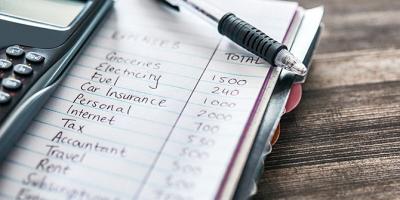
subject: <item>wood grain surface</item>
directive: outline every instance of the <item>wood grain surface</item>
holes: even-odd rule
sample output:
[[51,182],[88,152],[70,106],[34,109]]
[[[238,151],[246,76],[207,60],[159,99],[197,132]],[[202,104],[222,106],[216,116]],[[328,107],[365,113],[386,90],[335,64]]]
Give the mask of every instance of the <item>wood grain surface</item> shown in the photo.
[[295,111],[283,117],[281,124],[281,136],[265,164],[266,170],[258,186],[259,191],[255,199],[400,199],[400,0],[328,0],[324,1],[310,0],[301,0],[299,4],[309,8],[323,3],[325,7],[324,23],[325,27],[317,53],[314,58],[311,75],[304,86],[303,98],[301,103]]

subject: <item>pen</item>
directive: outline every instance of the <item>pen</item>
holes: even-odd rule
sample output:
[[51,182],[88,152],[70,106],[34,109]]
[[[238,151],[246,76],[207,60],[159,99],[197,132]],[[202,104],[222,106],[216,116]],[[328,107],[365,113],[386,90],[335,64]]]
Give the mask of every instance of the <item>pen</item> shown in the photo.
[[307,73],[307,69],[303,63],[288,51],[287,47],[268,36],[260,30],[241,19],[237,17],[232,13],[228,12],[228,13],[223,12],[207,3],[203,0],[163,0],[167,3],[176,8],[180,9],[181,7],[191,11],[212,24],[218,26],[218,32],[223,35],[229,38],[237,44],[263,59],[273,66],[279,67],[285,69],[298,75],[303,76]]

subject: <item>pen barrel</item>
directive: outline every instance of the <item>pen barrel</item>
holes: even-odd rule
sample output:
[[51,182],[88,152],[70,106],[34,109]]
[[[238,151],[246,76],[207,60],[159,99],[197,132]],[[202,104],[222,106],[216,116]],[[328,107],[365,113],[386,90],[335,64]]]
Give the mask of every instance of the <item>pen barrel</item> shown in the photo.
[[275,58],[279,52],[283,49],[287,49],[287,47],[268,36],[260,30],[251,25],[245,21],[237,17],[231,13],[226,13],[221,19],[218,24],[218,29],[219,33],[229,38],[237,44],[258,56],[262,58],[272,65],[275,65]]

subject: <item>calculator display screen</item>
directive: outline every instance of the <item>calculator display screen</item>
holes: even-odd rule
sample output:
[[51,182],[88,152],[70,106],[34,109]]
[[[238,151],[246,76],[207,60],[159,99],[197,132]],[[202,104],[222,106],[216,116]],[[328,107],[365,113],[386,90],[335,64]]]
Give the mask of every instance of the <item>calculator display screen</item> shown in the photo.
[[2,14],[24,19],[56,26],[61,27],[68,27],[84,8],[86,4],[86,1],[80,0],[0,0],[0,14]]

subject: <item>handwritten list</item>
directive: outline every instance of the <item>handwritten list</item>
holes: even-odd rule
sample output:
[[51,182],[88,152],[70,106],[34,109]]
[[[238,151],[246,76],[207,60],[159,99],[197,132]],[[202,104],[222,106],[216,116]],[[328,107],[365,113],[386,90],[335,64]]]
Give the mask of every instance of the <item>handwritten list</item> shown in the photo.
[[[218,35],[214,28],[188,13],[176,13],[156,1],[122,0],[116,2],[114,10],[55,93],[44,107],[1,168],[0,191],[1,199],[78,199],[87,200],[152,199],[178,200],[189,199],[212,199],[216,197],[238,144],[262,87],[272,81],[271,70],[262,59],[250,54]],[[249,7],[248,3],[228,1],[230,7],[250,19],[264,18],[258,27],[266,27],[268,33],[278,40],[283,40],[297,7],[296,3],[254,1],[253,7]],[[274,14],[270,12],[279,9],[285,11]]]

